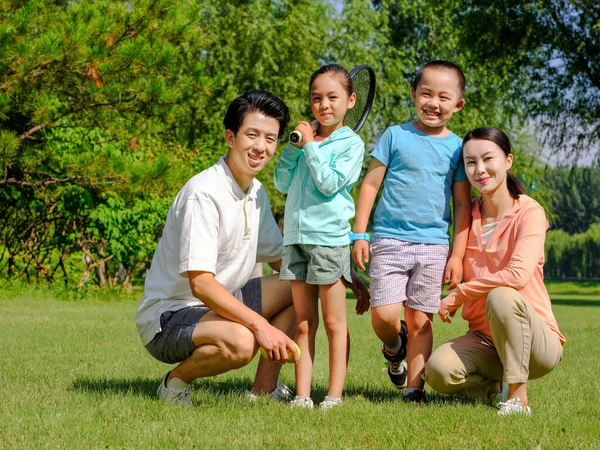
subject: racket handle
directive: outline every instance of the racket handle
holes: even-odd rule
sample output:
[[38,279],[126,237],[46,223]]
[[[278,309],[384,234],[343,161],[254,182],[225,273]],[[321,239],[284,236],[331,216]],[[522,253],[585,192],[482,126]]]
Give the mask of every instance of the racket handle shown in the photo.
[[294,131],[290,133],[289,137],[289,141],[294,144],[300,142],[302,139],[302,134],[298,131]]

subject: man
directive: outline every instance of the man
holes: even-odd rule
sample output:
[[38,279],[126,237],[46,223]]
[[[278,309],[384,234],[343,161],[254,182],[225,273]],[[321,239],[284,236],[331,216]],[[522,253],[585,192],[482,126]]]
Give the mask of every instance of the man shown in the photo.
[[[158,396],[166,401],[191,406],[191,383],[196,378],[213,376],[246,366],[252,359],[261,345],[270,357],[259,360],[251,395],[270,393],[274,397],[287,400],[293,397],[288,387],[277,381],[281,365],[290,355],[294,363],[298,360],[295,344],[288,336],[292,333],[295,321],[289,282],[278,281],[278,275],[249,279],[256,262],[266,262],[277,272],[281,266],[282,238],[272,214],[265,190],[255,178],[271,159],[289,120],[288,108],[280,99],[265,91],[254,90],[246,93],[231,103],[225,116],[225,139],[230,151],[213,166],[191,178],[177,195],[169,211],[166,224],[146,279],[144,296],[138,308],[136,322],[143,344],[155,358],[168,364],[180,363],[165,375],[158,389]],[[357,312],[363,313],[368,307],[368,294],[363,284],[358,295]]]

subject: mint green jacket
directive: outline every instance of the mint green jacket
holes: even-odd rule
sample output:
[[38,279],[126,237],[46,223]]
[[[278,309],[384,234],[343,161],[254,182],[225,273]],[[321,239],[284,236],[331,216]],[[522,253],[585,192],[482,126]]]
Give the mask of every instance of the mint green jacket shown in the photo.
[[309,244],[325,246],[342,246],[350,244],[348,234],[350,230],[349,220],[354,217],[355,212],[354,203],[350,193],[353,185],[359,178],[364,157],[364,144],[360,137],[348,127],[342,127],[334,132],[322,142],[313,141],[299,149],[289,144],[284,150],[275,169],[274,179],[275,187],[287,196],[284,219],[284,245],[299,244]]

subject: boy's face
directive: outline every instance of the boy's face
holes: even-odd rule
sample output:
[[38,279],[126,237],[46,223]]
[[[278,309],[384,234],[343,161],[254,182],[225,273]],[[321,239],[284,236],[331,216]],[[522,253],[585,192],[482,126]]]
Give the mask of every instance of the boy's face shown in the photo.
[[440,129],[445,129],[447,123],[454,113],[462,109],[464,105],[464,99],[461,98],[460,86],[458,77],[452,70],[434,69],[426,69],[423,73],[420,82],[415,90],[412,91],[412,95],[415,105],[418,118],[422,125],[425,131],[436,131]]
[[270,161],[276,150],[280,125],[277,119],[265,115],[258,111],[252,111],[246,115],[237,134],[230,130],[225,130],[225,137],[229,149],[226,159],[227,164],[237,182],[244,191],[248,188],[251,182]]

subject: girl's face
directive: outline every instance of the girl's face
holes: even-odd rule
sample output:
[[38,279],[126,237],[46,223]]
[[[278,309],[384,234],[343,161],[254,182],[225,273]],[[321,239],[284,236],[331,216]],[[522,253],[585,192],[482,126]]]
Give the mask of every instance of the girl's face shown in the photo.
[[506,183],[507,172],[512,165],[513,154],[507,156],[501,148],[491,141],[480,139],[470,139],[463,147],[463,156],[466,173],[469,180],[473,187],[483,194],[490,194],[495,192],[498,188],[503,186],[507,190]]
[[326,73],[320,75],[315,78],[311,86],[310,97],[311,110],[315,118],[319,123],[321,127],[326,127],[332,131],[343,127],[343,120],[346,114],[347,110],[354,106],[356,99],[356,94],[348,95],[344,80],[341,75],[333,73]]

